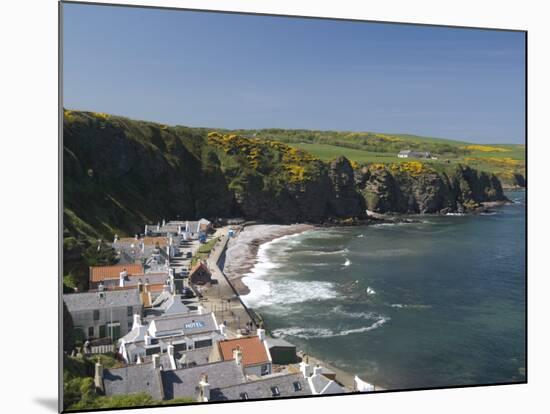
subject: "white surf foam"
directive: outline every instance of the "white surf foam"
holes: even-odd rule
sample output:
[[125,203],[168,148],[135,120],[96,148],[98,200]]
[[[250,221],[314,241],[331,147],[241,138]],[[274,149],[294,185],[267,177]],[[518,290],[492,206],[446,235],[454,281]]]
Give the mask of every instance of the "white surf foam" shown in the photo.
[[351,262],[347,257],[346,260],[343,264],[343,266],[347,266],[346,267],[351,265]]
[[353,312],[345,311],[341,305],[338,305],[331,310],[332,313],[349,318],[356,319],[377,320],[381,318],[381,315],[371,312]]
[[310,328],[292,327],[276,329],[272,332],[275,337],[284,336],[292,336],[305,339],[320,338],[326,338],[344,336],[357,333],[364,333],[378,328],[391,319],[387,317],[382,317],[372,324],[367,326],[339,331],[334,331],[327,328]]
[[243,278],[243,281],[250,289],[250,293],[241,297],[247,306],[254,307],[280,305],[284,304],[286,305],[300,303],[308,301],[319,301],[334,298],[338,296],[333,284],[329,282],[309,281],[267,280],[252,276]]

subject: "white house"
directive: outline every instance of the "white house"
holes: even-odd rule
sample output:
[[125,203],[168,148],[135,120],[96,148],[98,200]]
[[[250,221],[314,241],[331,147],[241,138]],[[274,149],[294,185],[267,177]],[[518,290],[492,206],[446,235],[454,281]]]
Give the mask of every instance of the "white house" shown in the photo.
[[432,157],[430,152],[424,151],[421,152],[409,150],[403,150],[398,153],[397,157],[400,158],[405,158],[426,159],[431,159]]

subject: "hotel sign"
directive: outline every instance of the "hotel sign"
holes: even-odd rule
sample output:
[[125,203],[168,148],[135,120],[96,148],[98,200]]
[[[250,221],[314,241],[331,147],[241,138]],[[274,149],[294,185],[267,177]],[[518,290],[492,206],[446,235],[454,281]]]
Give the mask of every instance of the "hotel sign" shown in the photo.
[[195,322],[188,323],[184,325],[184,328],[187,329],[192,329],[201,328],[205,326],[205,323],[202,321],[193,321]]

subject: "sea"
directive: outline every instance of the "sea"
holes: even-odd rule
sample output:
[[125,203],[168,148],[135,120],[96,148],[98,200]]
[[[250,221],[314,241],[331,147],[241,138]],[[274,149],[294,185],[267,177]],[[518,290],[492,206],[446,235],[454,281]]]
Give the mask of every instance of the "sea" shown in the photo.
[[295,344],[298,348],[347,372],[385,389],[407,389],[517,382],[524,382],[526,373],[526,300],[525,191],[507,192],[512,204],[492,208],[491,212],[474,215],[438,215],[410,216],[417,222],[349,227],[319,228],[273,240],[260,246],[256,264],[243,280],[251,292],[242,299],[261,314],[270,333]]

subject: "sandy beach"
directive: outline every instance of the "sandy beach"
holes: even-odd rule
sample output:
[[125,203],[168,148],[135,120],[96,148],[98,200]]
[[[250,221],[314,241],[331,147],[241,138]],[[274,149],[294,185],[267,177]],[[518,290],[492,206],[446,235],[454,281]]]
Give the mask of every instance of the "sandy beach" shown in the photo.
[[300,233],[314,228],[314,226],[306,224],[278,225],[254,225],[245,227],[237,236],[229,241],[226,251],[226,256],[223,271],[240,295],[245,295],[249,293],[249,289],[242,281],[242,277],[252,269],[257,259],[257,253],[260,245],[283,236]]

